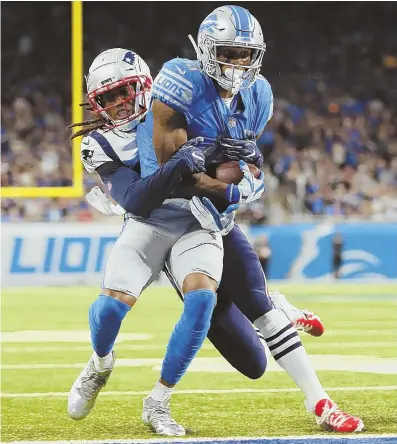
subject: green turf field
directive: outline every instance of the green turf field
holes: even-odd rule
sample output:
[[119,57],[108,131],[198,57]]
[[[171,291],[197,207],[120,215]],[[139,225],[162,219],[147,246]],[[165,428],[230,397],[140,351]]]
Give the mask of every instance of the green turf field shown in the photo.
[[[146,292],[124,322],[116,349],[118,360],[108,385],[98,398],[97,405],[88,418],[76,423],[66,415],[66,393],[90,355],[87,310],[97,293],[97,289],[80,287],[38,289],[6,289],[2,295],[2,441],[79,440],[146,438],[154,437],[140,421],[143,392],[150,390],[157,379],[166,343],[181,310],[181,304],[172,289],[153,287]],[[291,284],[280,286],[292,303],[319,313],[327,329],[322,338],[302,337],[317,369],[320,379],[334,400],[351,413],[362,415],[368,434],[396,433],[397,397],[396,357],[397,317],[397,284]],[[288,389],[296,386],[272,361],[266,375],[256,382],[247,379],[232,370],[207,342],[178,387],[182,392],[174,396],[172,405],[174,417],[189,429],[189,437],[304,435],[321,433],[312,416],[304,410],[302,393]],[[253,389],[250,392],[235,389]]]

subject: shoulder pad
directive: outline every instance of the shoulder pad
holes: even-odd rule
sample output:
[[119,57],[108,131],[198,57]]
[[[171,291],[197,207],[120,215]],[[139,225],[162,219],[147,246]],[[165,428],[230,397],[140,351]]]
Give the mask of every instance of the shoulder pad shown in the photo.
[[254,100],[257,105],[259,111],[257,116],[258,124],[261,134],[267,123],[271,118],[273,114],[273,95],[271,86],[267,79],[260,74],[252,87],[253,89]]
[[254,83],[258,86],[257,87],[261,92],[265,90],[266,91],[271,94],[272,94],[272,89],[270,84],[266,78],[264,76],[260,75],[259,75],[256,82]]
[[192,70],[193,64],[192,60],[188,65],[186,59],[172,59],[164,64],[158,75],[155,78],[153,86],[153,97],[160,100],[165,104],[171,107],[177,111],[185,115],[187,114],[193,102],[194,91],[193,72]]
[[81,144],[81,159],[85,168],[89,174],[93,174],[99,166],[106,162],[110,162],[113,160],[107,156],[103,149],[100,145],[91,135],[93,133],[90,133],[82,139]]

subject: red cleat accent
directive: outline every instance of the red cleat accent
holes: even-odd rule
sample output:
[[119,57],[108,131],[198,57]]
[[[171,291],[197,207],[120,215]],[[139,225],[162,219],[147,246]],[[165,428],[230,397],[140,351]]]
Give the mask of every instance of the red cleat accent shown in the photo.
[[324,326],[321,321],[319,317],[310,312],[304,310],[302,311],[296,312],[300,314],[294,318],[293,323],[295,327],[298,331],[303,331],[313,336],[317,337],[321,336],[324,332]]
[[317,424],[326,430],[341,433],[350,433],[363,431],[364,426],[363,421],[358,417],[353,416],[345,412],[338,407],[336,403],[329,399],[321,399],[316,405],[314,409]]

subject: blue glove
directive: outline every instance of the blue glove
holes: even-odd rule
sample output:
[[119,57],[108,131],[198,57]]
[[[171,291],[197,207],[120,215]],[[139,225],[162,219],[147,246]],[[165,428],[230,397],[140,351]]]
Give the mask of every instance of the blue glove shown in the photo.
[[178,151],[174,154],[173,158],[176,159],[180,158],[186,165],[189,173],[194,174],[204,172],[206,171],[205,164],[205,156],[201,148],[199,148],[200,143],[202,143],[203,139],[202,137],[197,137],[190,140],[183,144]]
[[239,140],[227,138],[221,138],[219,141],[219,146],[221,147],[221,151],[226,161],[235,161],[242,160],[248,163],[253,164],[259,168],[263,167],[263,157],[256,143],[256,140],[248,139],[243,140]]
[[234,225],[235,211],[238,207],[238,204],[229,205],[224,212],[220,213],[218,211],[209,199],[205,197],[201,199],[195,196],[189,202],[191,211],[202,227],[203,228],[213,233],[217,233],[223,236],[230,232]]
[[248,165],[244,161],[240,160],[239,162],[239,166],[242,171],[244,175],[243,178],[237,185],[231,184],[227,186],[226,195],[228,202],[241,204],[243,203],[247,204],[259,199],[265,190],[264,174],[261,170],[260,176],[256,179],[250,171]]

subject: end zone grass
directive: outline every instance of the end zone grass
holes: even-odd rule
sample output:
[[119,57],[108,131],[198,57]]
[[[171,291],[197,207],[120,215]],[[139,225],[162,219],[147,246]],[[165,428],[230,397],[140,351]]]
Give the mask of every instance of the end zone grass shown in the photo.
[[[66,394],[81,368],[57,368],[53,366],[85,363],[90,355],[90,344],[85,339],[54,341],[54,333],[68,335],[68,331],[88,331],[87,311],[90,304],[96,297],[97,289],[80,287],[60,288],[9,289],[2,291],[2,332],[20,332],[44,330],[45,341],[33,342],[33,334],[22,334],[18,340],[12,334],[2,345],[2,441],[78,440],[152,438],[153,434],[140,421],[143,394],[122,394],[122,392],[149,391],[158,377],[157,365],[150,364],[153,360],[161,362],[170,333],[180,314],[181,304],[171,288],[153,287],[146,292],[122,325],[121,334],[147,334],[148,340],[124,340],[118,344],[116,349],[120,366],[116,367],[105,390],[113,392],[111,396],[99,396],[96,406],[88,418],[80,422],[74,422],[66,415]],[[314,362],[320,362],[331,354],[335,360],[368,358],[368,370],[352,371],[320,370],[318,374],[324,386],[332,388],[355,387],[364,391],[330,391],[330,395],[346,410],[363,417],[367,434],[396,433],[397,395],[397,379],[395,374],[381,372],[375,364],[396,358],[397,316],[396,304],[397,284],[370,285],[369,284],[292,284],[280,286],[291,301],[302,308],[307,308],[319,314],[327,327],[322,338],[301,337]],[[322,433],[311,415],[304,410],[302,393],[296,392],[232,393],[235,388],[269,389],[291,388],[296,386],[283,372],[274,371],[272,366],[261,380],[251,381],[236,373],[226,371],[216,372],[217,365],[207,366],[187,373],[179,385],[180,390],[224,389],[231,392],[222,394],[206,393],[178,394],[174,396],[172,405],[174,417],[188,428],[190,437],[317,435]],[[209,363],[220,356],[207,342],[198,357]],[[142,366],[129,366],[127,359],[142,359]],[[21,395],[42,392],[42,397],[28,398]],[[59,397],[49,396],[48,392],[61,392]],[[48,368],[36,368],[37,364],[49,364]],[[379,385],[390,388],[376,390]],[[365,387],[374,388],[365,392]]]

